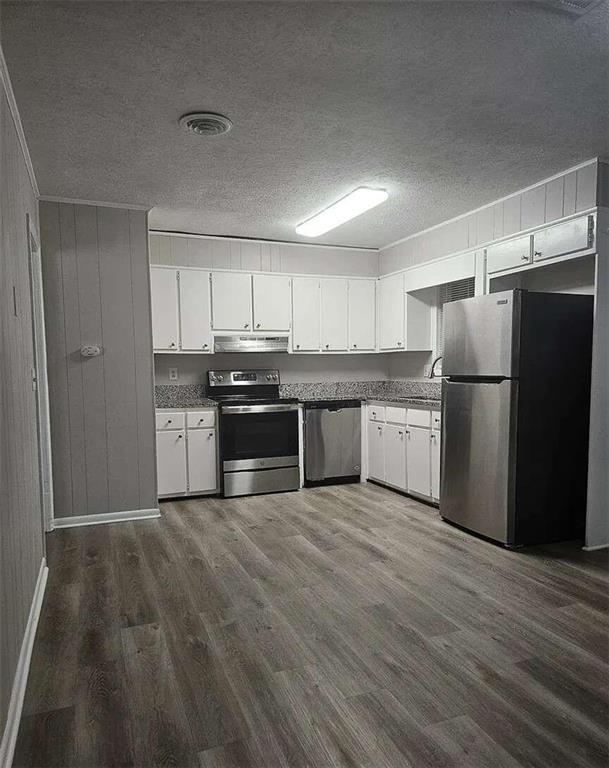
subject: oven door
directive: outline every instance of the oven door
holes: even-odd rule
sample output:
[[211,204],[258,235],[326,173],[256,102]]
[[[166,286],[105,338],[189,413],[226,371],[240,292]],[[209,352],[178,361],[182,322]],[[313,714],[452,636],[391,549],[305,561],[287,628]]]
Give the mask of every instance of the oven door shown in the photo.
[[221,410],[221,453],[224,472],[299,466],[299,456],[298,405],[225,406]]

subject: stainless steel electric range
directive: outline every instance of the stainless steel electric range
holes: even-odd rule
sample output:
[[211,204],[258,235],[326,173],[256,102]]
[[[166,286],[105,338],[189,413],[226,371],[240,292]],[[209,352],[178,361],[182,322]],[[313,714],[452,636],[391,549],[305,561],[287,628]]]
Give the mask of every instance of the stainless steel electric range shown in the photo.
[[220,453],[223,495],[227,497],[296,490],[300,488],[299,451],[299,403],[295,398],[281,398],[279,394],[280,376],[276,369],[230,371],[222,370],[208,371],[208,395],[219,403]]

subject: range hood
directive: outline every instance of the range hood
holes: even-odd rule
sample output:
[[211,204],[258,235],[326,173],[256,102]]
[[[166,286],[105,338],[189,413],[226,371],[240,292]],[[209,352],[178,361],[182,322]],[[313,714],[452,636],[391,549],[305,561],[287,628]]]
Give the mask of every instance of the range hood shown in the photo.
[[214,352],[232,353],[251,352],[288,352],[288,335],[275,336],[233,335],[227,336],[214,336]]

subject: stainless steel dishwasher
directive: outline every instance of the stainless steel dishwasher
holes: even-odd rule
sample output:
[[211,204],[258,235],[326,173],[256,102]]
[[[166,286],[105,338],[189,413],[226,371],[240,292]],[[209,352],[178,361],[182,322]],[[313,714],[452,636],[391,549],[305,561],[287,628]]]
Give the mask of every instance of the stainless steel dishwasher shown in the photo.
[[304,455],[305,461],[305,486],[359,481],[361,464],[361,403],[357,400],[322,400],[304,403],[305,415]]

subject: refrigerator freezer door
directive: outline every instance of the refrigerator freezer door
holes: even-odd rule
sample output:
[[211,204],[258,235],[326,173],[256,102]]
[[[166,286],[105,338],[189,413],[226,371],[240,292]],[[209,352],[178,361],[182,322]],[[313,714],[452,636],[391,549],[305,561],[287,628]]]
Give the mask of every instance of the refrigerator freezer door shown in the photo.
[[440,510],[442,517],[472,531],[504,543],[510,543],[513,535],[513,470],[515,459],[515,434],[518,382],[505,380],[497,383],[443,381],[442,460]]
[[443,376],[481,377],[518,377],[519,337],[519,326],[521,295],[519,291],[507,291],[466,299],[445,304],[443,309],[444,341]]

